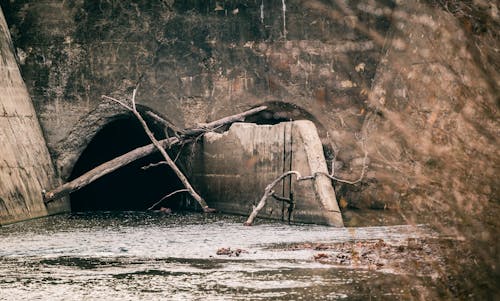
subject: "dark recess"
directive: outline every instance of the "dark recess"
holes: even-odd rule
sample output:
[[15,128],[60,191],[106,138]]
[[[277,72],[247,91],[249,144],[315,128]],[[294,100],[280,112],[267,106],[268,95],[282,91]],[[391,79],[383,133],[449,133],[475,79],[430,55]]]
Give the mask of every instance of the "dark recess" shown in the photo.
[[[172,170],[168,166],[162,165],[144,170],[140,168],[151,163],[162,161],[161,155],[157,153],[133,162],[77,191],[70,195],[72,211],[131,210],[145,210],[168,193],[183,188],[180,181]],[[128,116],[111,122],[107,125],[94,137],[80,157],[73,169],[70,180],[75,178],[101,164],[138,147],[149,144],[150,141],[138,121],[131,116]],[[183,196],[179,194],[162,205],[170,207],[176,207]],[[163,138],[164,134],[161,128],[150,125],[157,138]]]

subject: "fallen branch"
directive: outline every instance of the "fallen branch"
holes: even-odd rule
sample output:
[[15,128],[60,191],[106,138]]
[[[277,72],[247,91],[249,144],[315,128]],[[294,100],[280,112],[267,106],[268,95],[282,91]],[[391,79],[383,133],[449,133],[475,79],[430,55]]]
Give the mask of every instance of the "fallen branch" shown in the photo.
[[[264,193],[257,206],[253,208],[252,212],[245,223],[243,224],[246,226],[250,226],[252,225],[254,220],[258,214],[261,209],[263,209],[266,204],[267,199],[272,195],[274,194],[273,188],[282,180],[287,177],[292,175],[296,175],[297,179],[298,180],[302,179],[301,174],[297,171],[289,171],[284,173],[277,178],[272,182],[266,186]],[[312,177],[307,177],[310,178]]]
[[[60,186],[53,190],[44,193],[43,197],[46,204],[55,200],[74,191],[76,191],[84,187],[98,179],[134,161],[147,156],[156,152],[157,150],[153,144],[152,144],[137,148],[127,153],[113,159],[98,166],[75,179]],[[179,138],[173,137],[172,138],[160,140],[159,142],[165,149],[180,142]]]
[[362,171],[360,176],[357,180],[353,181],[346,180],[338,178],[334,176],[334,160],[332,163],[332,172],[331,174],[323,172],[316,172],[312,175],[308,176],[303,176],[297,171],[290,171],[286,172],[281,175],[268,185],[265,187],[264,193],[257,206],[253,208],[253,210],[244,224],[246,226],[251,226],[254,220],[258,214],[264,207],[268,198],[273,197],[274,199],[288,203],[290,205],[289,210],[289,223],[291,218],[291,212],[295,204],[294,203],[293,198],[291,199],[286,198],[278,196],[275,193],[272,189],[282,180],[287,177],[292,175],[296,175],[298,181],[311,180],[315,179],[319,175],[323,175],[333,180],[344,183],[351,184],[355,184],[361,181],[364,177],[367,166],[366,162],[368,155],[364,141],[362,141],[362,144],[364,152],[363,165]]
[[168,194],[167,195],[163,197],[158,201],[148,208],[148,210],[153,210],[153,208],[159,204],[164,200],[178,193],[183,192],[188,192],[188,189],[180,189]]
[[154,136],[154,135],[147,125],[146,122],[137,110],[135,103],[135,98],[137,90],[138,89],[134,89],[131,101],[132,107],[127,106],[126,104],[120,101],[110,97],[104,96],[102,97],[116,102],[121,105],[130,110],[134,114],[141,124],[144,130],[148,136],[151,141],[164,158],[167,163],[177,176],[193,198],[198,202],[204,212],[212,212],[216,210],[209,208],[205,201],[195,190],[192,186],[187,178],[177,166],[170,157],[166,151],[160,143]]
[[246,117],[257,113],[263,111],[268,108],[265,106],[261,106],[254,108],[239,114],[229,116],[209,123],[203,124],[198,127],[185,130],[183,136],[195,136],[205,132],[212,131],[225,125],[239,121],[243,121]]
[[[70,193],[78,190],[88,185],[98,179],[134,161],[154,153],[158,150],[153,143],[152,144],[137,148],[131,151],[102,164],[89,171],[77,178],[43,194],[45,205]],[[180,138],[176,137],[169,138],[158,141],[162,147],[167,149],[175,145],[192,141],[194,136],[201,135],[216,128],[242,120],[246,117],[258,113],[268,108],[266,106],[262,106],[234,115],[205,124],[203,128],[193,128],[184,130],[190,134]],[[129,108],[131,107],[125,104]]]

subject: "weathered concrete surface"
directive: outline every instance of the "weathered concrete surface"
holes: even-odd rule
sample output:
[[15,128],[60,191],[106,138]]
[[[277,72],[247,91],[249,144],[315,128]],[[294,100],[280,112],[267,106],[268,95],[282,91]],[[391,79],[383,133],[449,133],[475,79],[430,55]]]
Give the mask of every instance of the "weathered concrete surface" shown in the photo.
[[[285,122],[274,125],[259,125],[247,123],[234,123],[226,133],[209,133],[205,135],[202,144],[198,146],[197,155],[192,165],[192,180],[206,198],[210,206],[224,212],[248,215],[260,199],[266,186],[283,173],[292,170],[298,171],[304,176],[311,175],[317,172],[328,172],[320,140],[313,122],[305,121]],[[286,179],[274,189],[277,194],[288,198],[293,191],[296,206],[293,212],[291,221],[324,224],[335,226],[344,226],[331,181],[325,176],[318,176],[317,179],[297,182],[294,177]],[[288,205],[269,198],[267,205],[259,216],[276,219],[288,219]]]
[[[342,141],[342,151],[337,159],[343,161],[344,168],[337,171],[348,177],[351,173],[350,162],[362,155],[354,137],[364,121],[362,88],[370,86],[382,47],[354,28],[352,23],[357,19],[367,23],[383,35],[390,25],[388,16],[369,14],[362,9],[363,1],[348,1],[350,14],[336,19],[324,14],[324,7],[314,5],[316,1],[287,0],[285,15],[282,1],[246,1],[155,0],[93,1],[32,0],[0,1],[8,15],[23,74],[34,102],[51,153],[62,177],[66,178],[87,142],[116,112],[102,105],[101,94],[129,95],[137,82],[141,82],[137,98],[139,103],[153,110],[181,127],[217,119],[258,105],[274,103],[271,110],[287,120],[314,119],[323,143],[336,150],[338,141]],[[333,1],[322,6],[335,11],[344,10]],[[217,3],[223,6],[223,10],[216,10]],[[278,104],[291,104],[285,109]],[[391,1],[379,1],[384,6]],[[305,110],[309,115],[297,114]]]
[[[316,124],[323,144],[330,147],[326,160],[336,158],[336,176],[356,180],[363,169],[362,137],[368,151],[369,162],[363,181],[356,185],[334,184],[346,221],[352,225],[408,222],[406,217],[427,218],[431,210],[451,211],[448,200],[458,199],[471,210],[486,207],[499,198],[498,169],[498,104],[499,62],[496,6],[484,9],[489,23],[472,26],[466,15],[430,6],[441,1],[347,1],[287,0],[284,15],[281,1],[264,1],[265,7],[261,16],[260,1],[224,1],[222,11],[215,9],[217,1],[183,0],[64,1],[60,0],[0,0],[0,5],[5,9],[24,77],[31,95],[52,156],[62,177],[66,179],[84,147],[102,127],[119,114],[114,107],[101,103],[100,94],[128,95],[140,80],[138,102],[181,127],[212,120],[262,104],[270,104],[269,116],[288,120],[309,119]],[[391,221],[377,219],[391,212],[406,218]],[[378,210],[367,219],[367,210]]]
[[68,209],[66,200],[61,200],[46,208],[42,200],[42,188],[51,187],[58,184],[57,178],[42,134],[34,108],[15,59],[9,32],[3,13],[0,9],[0,148],[0,224],[47,215],[53,212],[60,212]]

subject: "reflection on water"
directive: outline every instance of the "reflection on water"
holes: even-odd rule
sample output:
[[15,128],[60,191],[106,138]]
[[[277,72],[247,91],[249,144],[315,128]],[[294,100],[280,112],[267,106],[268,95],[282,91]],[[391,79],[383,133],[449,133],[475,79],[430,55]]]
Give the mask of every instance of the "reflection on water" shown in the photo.
[[[379,299],[404,299],[416,295],[415,279],[373,270],[334,267],[313,261],[314,250],[281,251],[279,245],[306,242],[337,242],[380,239],[397,242],[414,237],[429,237],[431,232],[424,227],[399,226],[383,227],[347,228],[340,229],[311,225],[287,225],[271,221],[261,222],[252,227],[241,226],[245,218],[217,214],[205,215],[196,213],[167,215],[156,213],[133,212],[109,213],[104,212],[56,216],[0,227],[0,300],[34,299],[55,300],[79,299],[92,300],[136,300],[140,299],[195,300],[325,300],[333,299],[362,300],[372,297]],[[239,248],[249,251],[237,257],[219,256],[215,253],[222,247]]]

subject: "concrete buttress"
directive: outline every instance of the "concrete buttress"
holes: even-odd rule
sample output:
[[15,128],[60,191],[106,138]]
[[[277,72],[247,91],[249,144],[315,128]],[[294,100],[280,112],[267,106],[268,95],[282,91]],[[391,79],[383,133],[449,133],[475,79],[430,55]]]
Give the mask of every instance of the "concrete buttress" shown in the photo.
[[0,159],[0,224],[4,224],[69,210],[69,204],[66,199],[62,199],[47,207],[43,204],[42,195],[42,189],[51,189],[59,184],[32,102],[20,72],[14,53],[11,38],[3,13],[0,8]]

